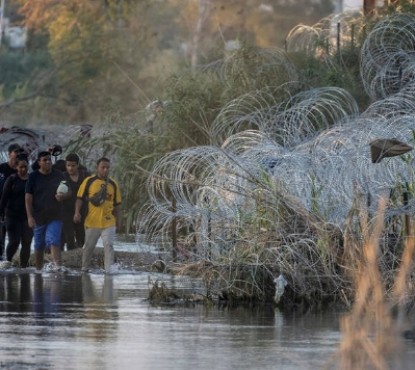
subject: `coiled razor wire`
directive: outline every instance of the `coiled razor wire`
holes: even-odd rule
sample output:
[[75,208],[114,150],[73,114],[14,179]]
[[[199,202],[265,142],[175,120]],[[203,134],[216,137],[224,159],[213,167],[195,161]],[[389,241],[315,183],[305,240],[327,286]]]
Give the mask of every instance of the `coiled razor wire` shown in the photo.
[[321,43],[319,46],[319,42],[322,38],[321,34],[317,28],[312,26],[302,25],[296,25],[289,33],[286,39],[286,48],[288,52],[302,52],[313,55],[317,54],[321,47]]
[[367,116],[372,117],[376,116],[380,120],[387,118],[392,118],[396,116],[401,116],[411,112],[415,111],[415,83],[411,82],[406,85],[403,89],[396,93],[383,99],[378,100],[372,103],[361,115],[365,117]]
[[[148,180],[149,195],[157,214],[151,208],[144,218],[145,223],[140,226],[147,228],[151,218],[151,228],[159,229],[157,240],[167,240],[172,231],[170,225],[173,220],[191,220],[187,228],[187,238],[191,235],[199,240],[199,244],[203,246],[210,242],[212,237],[208,231],[208,227],[217,230],[216,224],[222,224],[222,231],[214,236],[217,244],[217,237],[222,240],[224,232],[231,233],[238,225],[238,208],[250,202],[250,193],[249,184],[255,180],[247,167],[241,168],[241,159],[216,147],[198,147],[171,153],[164,157],[154,168]],[[244,165],[250,162],[245,160]],[[233,181],[228,181],[230,177]],[[196,222],[199,226],[195,226]]]
[[312,26],[302,25],[298,25],[291,30],[287,36],[286,41],[286,50],[289,52],[301,52],[320,57],[335,54],[338,48],[347,47],[352,47],[357,46],[358,41],[356,36],[361,33],[365,25],[365,19],[361,12],[352,11],[348,11],[340,14],[334,14],[324,18]]
[[350,93],[341,88],[329,87],[327,88],[318,88],[296,94],[284,102],[276,104],[273,100],[269,91],[255,91],[232,101],[224,107],[218,115],[212,127],[212,137],[218,140],[223,137],[227,137],[242,129],[250,128],[265,132],[285,147],[291,148],[315,136],[320,131],[341,122],[347,118],[358,114],[358,105]]
[[408,84],[413,84],[413,74],[415,59],[415,54],[414,50],[415,42],[415,17],[410,14],[395,14],[384,19],[377,23],[366,39],[362,47],[360,72],[365,89],[368,95],[374,100],[385,98],[396,93]]
[[102,127],[98,129],[88,125],[67,125],[57,126],[50,125],[38,127],[36,129],[28,127],[18,127],[2,128],[0,132],[0,146],[5,149],[1,153],[3,161],[7,161],[7,148],[10,144],[15,143],[19,144],[25,151],[28,155],[30,161],[35,161],[37,156],[38,151],[47,150],[54,145],[60,145],[65,148],[66,145],[72,140],[77,140],[80,138],[85,138],[101,136]]
[[91,170],[95,167],[97,158],[105,156],[112,158],[114,156],[114,149],[109,141],[113,136],[114,128],[107,124],[102,124],[94,126],[89,124],[82,125],[44,125],[35,128],[25,127],[3,127],[0,131],[0,144],[4,150],[0,154],[3,161],[7,161],[8,156],[7,147],[12,143],[17,143],[23,148],[28,156],[29,162],[36,162],[38,151],[44,151],[56,145],[60,145],[63,150],[61,155],[53,158],[54,161],[64,158],[67,153],[74,152],[80,156],[83,165]]
[[[262,231],[283,252],[289,245],[301,249],[314,243],[312,239],[304,240],[308,228],[315,227],[305,220],[315,214],[342,229],[357,193],[362,193],[370,205],[370,211],[376,212],[377,198],[399,186],[414,182],[414,151],[396,158],[385,158],[379,163],[371,163],[370,143],[378,138],[394,138],[414,146],[415,128],[415,81],[414,76],[415,18],[410,15],[394,15],[378,23],[368,35],[361,52],[361,75],[366,90],[374,102],[360,115],[357,104],[348,92],[334,87],[314,89],[290,95],[287,83],[280,87],[254,91],[233,100],[222,109],[214,122],[211,133],[217,146],[191,148],[168,154],[156,164],[149,179],[148,187],[151,200],[139,221],[138,239],[172,248],[172,224],[176,223],[179,244],[192,245],[192,253],[200,257],[214,259],[230,255],[235,248],[243,248],[244,243],[253,244]],[[317,50],[315,40],[333,31],[334,18],[323,21],[314,29],[303,26],[295,28],[288,37],[288,50]],[[214,64],[225,80],[234,74],[237,67],[225,62]],[[399,203],[388,211],[391,215],[415,211],[414,199],[406,205]],[[361,27],[363,23],[353,16],[346,27]],[[284,262],[280,254],[274,254],[277,261]],[[269,62],[279,60],[267,54]],[[297,238],[300,229],[303,237]]]

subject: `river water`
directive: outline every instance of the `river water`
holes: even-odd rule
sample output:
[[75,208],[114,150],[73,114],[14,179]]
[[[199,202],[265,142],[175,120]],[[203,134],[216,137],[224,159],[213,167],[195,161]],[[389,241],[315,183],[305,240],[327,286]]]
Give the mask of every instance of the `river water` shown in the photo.
[[[160,274],[125,271],[112,275],[99,273],[83,274],[72,269],[66,274],[47,273],[35,274],[33,270],[9,269],[0,273],[0,369],[98,369],[102,370],[127,369],[198,369],[324,369],[330,363],[341,339],[339,328],[340,313],[331,312],[317,313],[283,313],[270,306],[251,308],[207,307],[203,305],[154,307],[146,300],[150,281],[163,281],[170,286],[197,292],[198,284],[188,279],[180,279]],[[411,362],[415,363],[415,344],[409,343],[406,354]]]

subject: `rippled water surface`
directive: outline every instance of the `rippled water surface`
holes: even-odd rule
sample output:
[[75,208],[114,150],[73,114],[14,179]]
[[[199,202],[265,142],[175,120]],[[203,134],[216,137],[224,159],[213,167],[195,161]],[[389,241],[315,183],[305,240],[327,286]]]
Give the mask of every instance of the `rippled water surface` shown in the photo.
[[36,274],[31,271],[8,270],[0,273],[0,368],[13,369],[196,369],[323,369],[332,357],[341,338],[338,326],[339,314],[283,314],[271,307],[250,308],[207,308],[201,305],[190,307],[175,306],[169,307],[153,307],[146,300],[149,280],[163,279],[169,284],[189,290],[196,289],[190,281],[176,281],[165,275],[127,272],[109,276],[101,274],[84,274],[74,271],[64,274]]

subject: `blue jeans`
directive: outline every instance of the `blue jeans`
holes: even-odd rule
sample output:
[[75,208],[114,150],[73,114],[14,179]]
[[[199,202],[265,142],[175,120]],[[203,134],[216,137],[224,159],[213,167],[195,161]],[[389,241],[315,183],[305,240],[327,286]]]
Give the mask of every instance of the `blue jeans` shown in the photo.
[[58,220],[54,220],[44,225],[35,226],[34,231],[34,251],[41,251],[52,246],[58,247],[60,248],[61,241],[62,221]]

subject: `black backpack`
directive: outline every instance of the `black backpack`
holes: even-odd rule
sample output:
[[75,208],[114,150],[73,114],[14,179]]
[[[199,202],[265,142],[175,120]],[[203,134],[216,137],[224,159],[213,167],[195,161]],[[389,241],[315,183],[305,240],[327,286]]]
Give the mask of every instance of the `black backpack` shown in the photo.
[[[116,187],[114,182],[107,177],[105,183],[101,185],[101,189],[90,197],[88,197],[89,188],[93,181],[97,180],[99,178],[96,176],[90,177],[87,181],[83,195],[83,199],[90,202],[96,207],[98,207],[102,205],[105,201],[107,193],[107,189],[108,183],[112,184],[115,190],[115,192],[117,191],[117,187]],[[116,196],[114,196],[114,201],[115,203]]]

